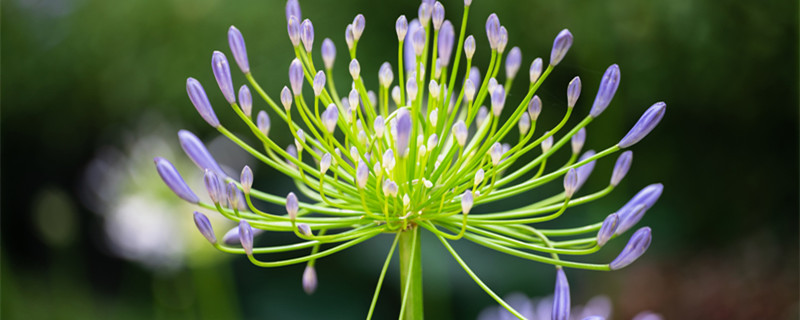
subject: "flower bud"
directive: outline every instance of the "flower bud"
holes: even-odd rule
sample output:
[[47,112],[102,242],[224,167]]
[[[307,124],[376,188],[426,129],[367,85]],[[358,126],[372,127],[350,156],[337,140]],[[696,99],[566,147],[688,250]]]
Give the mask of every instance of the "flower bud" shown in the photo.
[[625,177],[631,166],[632,162],[632,151],[626,151],[621,154],[618,158],[615,164],[612,175],[610,184],[613,186],[617,186],[621,180]]
[[402,109],[398,112],[396,129],[397,133],[395,137],[396,149],[400,158],[404,158],[407,154],[407,150],[409,142],[412,126],[411,118],[409,114],[405,109]]
[[304,148],[305,137],[303,129],[299,129],[295,132],[297,137],[294,142],[297,149],[299,153],[302,153]]
[[186,86],[188,96],[198,112],[205,121],[214,128],[219,127],[220,124],[218,119],[215,114],[207,96],[201,84],[196,79],[189,77]]
[[428,139],[426,144],[429,151],[433,151],[433,150],[436,146],[438,143],[438,138],[437,134],[433,133]]
[[228,31],[228,38],[229,46],[233,54],[234,58],[242,72],[246,74],[250,72],[250,68],[245,44],[243,37],[240,31],[235,27],[231,26]]
[[395,105],[400,106],[401,104],[401,94],[400,87],[397,85],[396,85],[392,88],[391,93],[392,99],[395,104]]
[[464,49],[466,57],[468,60],[472,59],[476,50],[476,44],[474,36],[470,35],[466,38],[466,39],[464,43]]
[[324,72],[323,71],[319,71],[315,76],[313,82],[313,89],[315,97],[319,97],[321,94],[325,86],[326,82],[326,76]]
[[485,174],[484,170],[481,168],[479,168],[476,172],[474,178],[474,186],[476,186],[480,185],[483,181]]
[[498,85],[498,81],[493,77],[489,79],[489,80],[487,88],[489,93],[492,94]]
[[[591,174],[596,164],[596,159],[581,166],[576,169],[578,174],[578,181],[576,189],[577,190],[581,188]],[[589,158],[594,156],[596,154],[594,150],[588,150],[583,154],[579,157],[578,162],[581,162]]]
[[573,41],[573,37],[569,30],[563,29],[557,36],[554,41],[552,51],[551,49],[550,65],[555,66],[562,60],[571,46]]
[[565,273],[561,267],[557,267],[557,276],[553,300],[552,315],[551,320],[570,320],[570,294],[569,285]]
[[383,194],[388,197],[394,197],[396,196],[398,191],[398,187],[396,183],[388,179],[384,181],[382,189],[383,190]]
[[578,172],[573,168],[566,173],[564,180],[565,198],[571,198],[577,190],[578,186]]
[[287,195],[286,200],[286,210],[290,219],[293,221],[296,219],[299,208],[299,204],[298,200],[296,196],[293,192],[291,192]]
[[636,231],[620,254],[609,265],[611,270],[618,270],[627,266],[634,262],[637,259],[647,250],[651,242],[652,237],[651,234],[651,229],[648,227],[643,227]]
[[239,104],[244,114],[249,118],[251,117],[252,113],[252,96],[250,91],[247,85],[242,85],[238,92]]
[[423,1],[418,10],[418,14],[419,20],[422,26],[427,26],[431,18],[433,6],[433,4],[429,2]]
[[504,51],[507,45],[508,41],[508,33],[507,29],[503,26],[501,26],[500,29],[500,38],[498,39],[497,48],[498,53],[502,54]]
[[455,33],[454,28],[452,24],[449,20],[445,20],[439,33],[438,44],[438,50],[439,57],[437,61],[440,61],[442,66],[445,67],[449,65],[449,61],[451,57],[454,43],[455,39]]
[[412,36],[411,40],[415,55],[418,57],[422,55],[425,46],[426,36],[424,28],[418,28],[410,35]]
[[542,103],[540,98],[536,95],[530,100],[530,101],[528,105],[528,114],[530,115],[531,121],[536,121],[538,118],[541,112],[542,108]]
[[443,5],[438,1],[436,1],[433,6],[432,13],[432,18],[434,30],[440,30],[444,21],[445,13],[445,11]]
[[408,194],[405,194],[403,197],[402,202],[403,200],[403,206],[407,208],[409,206],[410,202],[410,198]]
[[393,74],[391,65],[387,62],[384,62],[381,66],[379,70],[379,81],[382,87],[384,88],[388,88],[391,84],[393,80]]
[[252,170],[249,166],[245,165],[241,173],[240,180],[244,193],[249,194],[252,187],[253,181],[253,174]]
[[239,224],[239,234],[240,242],[245,252],[248,256],[252,256],[253,252],[253,230],[247,221],[247,220],[242,219]]
[[298,157],[298,153],[295,145],[293,144],[288,146],[287,145],[286,152],[288,156],[286,159],[286,163],[292,168],[297,169],[297,166],[290,160],[293,159],[297,159]]
[[201,233],[210,243],[215,244],[217,241],[213,228],[207,216],[202,213],[195,211],[194,214],[194,222],[198,229]]
[[292,94],[288,87],[284,86],[280,94],[281,102],[285,110],[288,112],[291,110],[292,103],[293,99],[292,98]]
[[468,102],[472,102],[475,96],[476,90],[475,86],[471,80],[467,78],[464,85],[465,97]]
[[188,157],[202,170],[209,169],[216,172],[220,175],[225,176],[224,172],[202,142],[192,133],[186,130],[180,130],[178,134],[180,143],[182,148]]
[[467,135],[468,134],[466,126],[463,120],[459,120],[454,124],[453,129],[453,133],[455,138],[457,142],[460,147],[464,147],[465,143],[466,143]]
[[481,106],[478,111],[477,115],[476,116],[476,123],[479,127],[482,126],[485,121],[488,117],[489,112],[487,108],[485,106]]
[[348,24],[345,31],[345,37],[346,43],[348,47],[348,50],[353,50],[355,41],[355,38],[353,32],[353,28],[352,24]]
[[350,61],[349,67],[349,71],[353,80],[358,80],[360,76],[360,73],[361,69],[358,60],[354,59]]
[[322,121],[327,131],[332,134],[336,128],[338,117],[338,109],[335,104],[330,104],[322,114]]
[[631,130],[622,138],[618,144],[619,148],[627,148],[637,143],[653,130],[661,120],[665,114],[666,104],[663,102],[658,102],[649,108],[640,118]]
[[291,42],[294,48],[300,45],[301,37],[300,22],[299,17],[292,16],[288,18],[287,29],[288,34]]
[[302,283],[303,289],[306,294],[310,295],[314,293],[316,289],[318,284],[317,277],[314,266],[307,265],[304,271],[302,278]]
[[435,82],[437,81],[432,79],[429,83],[429,92],[434,99],[438,99],[439,94],[440,92],[440,88],[437,82]]
[[263,110],[260,110],[257,116],[257,121],[256,121],[258,129],[265,135],[263,136],[268,136],[270,130],[271,122],[270,124],[270,119],[267,113]]
[[[551,135],[541,142],[542,153],[546,153],[552,148],[553,142],[553,136]],[[549,131],[545,133],[546,135],[549,134]]]
[[395,27],[398,39],[398,41],[403,41],[405,38],[409,28],[408,21],[405,15],[401,15],[396,21],[396,23]]
[[335,60],[336,52],[335,46],[332,40],[326,37],[323,41],[321,51],[323,61],[326,69],[331,70],[333,66]]
[[313,25],[309,19],[305,19],[301,25],[301,39],[305,49],[307,53],[311,53],[313,48],[314,34],[314,30]]
[[326,153],[321,157],[320,164],[320,170],[321,174],[325,174],[329,168],[331,164],[332,157],[330,153]]
[[392,149],[387,149],[384,153],[382,159],[383,167],[388,171],[392,171],[396,163],[394,155]]
[[356,185],[357,185],[359,189],[363,189],[366,185],[368,177],[369,171],[369,169],[367,165],[362,160],[359,164],[357,168],[356,175]]
[[495,142],[490,148],[489,152],[493,166],[496,166],[500,161],[503,154],[502,151],[502,146],[499,142]]
[[169,161],[163,158],[157,157],[154,160],[157,171],[167,186],[177,195],[181,198],[191,203],[196,203],[200,200],[197,197],[186,183],[177,170]]
[[519,131],[520,129],[520,134],[521,136],[527,134],[531,126],[531,122],[530,117],[527,113],[522,113],[522,114],[518,123]]
[[302,94],[303,80],[303,74],[304,76],[302,64],[299,59],[295,58],[292,62],[289,69],[289,78],[293,93],[297,96]]
[[234,182],[229,182],[226,189],[227,195],[227,199],[230,205],[230,208],[238,208],[239,200],[238,194],[239,192]]
[[571,137],[571,141],[572,153],[575,154],[579,153],[583,146],[585,142],[586,136],[586,130],[585,128],[581,128],[578,132]]
[[285,12],[287,21],[289,21],[290,17],[294,16],[298,21],[301,17],[301,13],[298,0],[288,0],[285,8]]
[[506,58],[506,66],[505,64],[506,71],[506,75],[508,79],[514,79],[521,65],[522,58],[521,54],[521,50],[517,47],[513,47],[508,54]]
[[352,23],[353,29],[353,36],[355,41],[358,41],[363,33],[365,28],[365,18],[363,14],[357,14]]
[[618,65],[614,64],[609,66],[602,77],[600,85],[590,113],[591,117],[595,118],[601,114],[607,107],[610,103],[618,88],[620,80],[620,70]]
[[491,93],[491,98],[492,112],[495,117],[499,117],[503,109],[505,101],[505,90],[502,85],[497,85]]
[[541,58],[537,57],[532,63],[529,70],[529,78],[531,85],[532,85],[538,81],[543,71],[543,61]]
[[576,75],[569,83],[567,92],[568,108],[573,108],[575,105],[579,97],[581,89],[581,82],[580,78]]
[[469,214],[470,211],[473,205],[473,195],[471,191],[470,190],[466,190],[462,195],[461,200],[462,213],[465,215]]
[[602,246],[606,244],[614,234],[616,230],[619,221],[617,213],[613,213],[606,217],[606,218],[603,222],[599,231],[597,235],[597,245]]
[[[239,227],[237,226],[229,230],[223,237],[222,242],[227,245],[240,245]],[[261,229],[252,229],[253,236],[257,236],[265,231]]]
[[[640,221],[645,211],[650,209],[660,197],[663,191],[663,185],[659,183],[657,184],[652,184],[644,188],[633,197],[621,208],[617,211],[620,221],[615,234],[619,235],[623,233]],[[642,211],[636,209],[641,206],[644,207]]]
[[404,42],[404,48],[403,46],[404,54],[404,68],[406,72],[412,72],[416,70],[417,62],[413,41],[414,35],[418,32],[416,31],[420,29],[425,30],[420,24],[419,19],[413,19],[409,24],[407,33]]
[[215,172],[209,169],[205,169],[204,179],[204,183],[207,190],[211,199],[214,204],[224,204],[224,194],[222,181]]
[[406,87],[407,97],[406,101],[409,105],[416,99],[418,91],[418,86],[416,80],[412,78],[407,79]]
[[487,36],[491,49],[497,50],[500,39],[500,24],[499,19],[495,13],[492,13],[487,19],[486,25],[485,27]]
[[311,230],[309,225],[304,223],[301,223],[297,224],[298,231],[302,234],[306,236],[313,236],[313,234]]

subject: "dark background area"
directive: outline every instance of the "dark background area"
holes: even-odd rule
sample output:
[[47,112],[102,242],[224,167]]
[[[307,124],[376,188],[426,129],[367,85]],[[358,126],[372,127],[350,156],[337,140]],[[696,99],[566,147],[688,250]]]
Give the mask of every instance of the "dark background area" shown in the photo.
[[[364,318],[391,238],[385,235],[318,262],[319,290],[309,298],[299,285],[303,266],[258,269],[243,258],[215,252],[193,228],[190,213],[159,181],[150,159],[172,149],[172,160],[185,162],[174,132],[185,127],[208,143],[218,135],[198,116],[185,95],[185,77],[197,77],[205,86],[223,124],[235,122],[215,84],[209,65],[212,50],[229,51],[225,32],[234,24],[244,33],[254,76],[274,98],[287,82],[287,69],[294,55],[286,33],[283,1],[162,0],[118,1],[88,0],[3,0],[0,18],[0,64],[1,225],[1,316],[7,319],[172,318]],[[617,62],[623,71],[620,89],[609,109],[590,126],[587,148],[601,149],[618,141],[648,106],[660,100],[668,104],[666,115],[657,130],[635,147],[632,172],[614,193],[559,221],[560,225],[581,225],[614,211],[645,185],[659,181],[666,186],[662,198],[640,224],[652,226],[654,238],[648,253],[632,266],[617,272],[569,271],[575,305],[601,293],[614,300],[615,319],[628,319],[641,310],[654,310],[669,319],[794,319],[798,318],[798,4],[794,1],[767,2],[666,0],[562,1],[473,1],[467,33],[475,35],[478,45],[475,63],[485,73],[489,53],[483,23],[495,11],[509,31],[509,45],[522,48],[523,66],[508,101],[518,101],[525,93],[528,66],[536,55],[548,60],[553,37],[565,27],[576,36],[572,49],[538,93],[544,101],[543,123],[554,124],[562,115],[566,85],[575,74],[582,77],[584,92],[574,112],[586,115],[604,69]],[[336,81],[341,90],[347,82],[344,28],[358,12],[366,15],[367,26],[357,51],[368,86],[377,87],[377,71],[382,61],[396,62],[395,18],[399,15],[416,16],[417,1],[301,0],[303,15],[313,20],[316,31],[315,60],[320,66],[319,43],[328,36],[337,44]],[[136,193],[158,200],[123,208],[159,208],[180,222],[182,242],[198,243],[169,257],[129,258],[111,243],[114,208]],[[433,237],[423,237],[426,316],[431,319],[469,319],[495,303],[464,273]],[[471,267],[500,295],[519,291],[532,298],[551,294],[554,277],[551,267],[511,257],[461,241],[454,245]],[[376,310],[376,318],[394,318],[400,303],[397,265],[392,266]],[[254,185],[281,194],[295,186],[262,163]],[[222,163],[236,169],[255,160],[224,151],[231,147],[220,141],[210,147]],[[595,191],[605,185],[614,161],[606,158],[584,188]],[[590,259],[597,261],[611,260],[626,242],[620,238]],[[463,2],[445,1],[448,17],[459,28]],[[275,120],[272,136],[283,146],[291,141]],[[519,196],[501,204],[513,208],[530,201]],[[230,57],[236,87],[245,81]],[[256,111],[267,106],[256,101]],[[292,239],[275,235],[275,241]]]

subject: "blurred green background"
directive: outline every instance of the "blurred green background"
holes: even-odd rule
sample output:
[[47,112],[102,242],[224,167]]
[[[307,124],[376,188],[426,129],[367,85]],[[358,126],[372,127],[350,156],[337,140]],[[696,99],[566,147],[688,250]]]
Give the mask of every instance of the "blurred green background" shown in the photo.
[[[260,270],[245,259],[215,252],[193,228],[191,210],[161,184],[151,162],[154,155],[166,156],[187,173],[192,166],[181,153],[175,132],[182,127],[198,134],[233,172],[254,160],[238,153],[201,120],[185,95],[185,78],[192,75],[204,84],[222,122],[233,123],[209,68],[212,50],[229,51],[225,32],[234,24],[244,33],[254,76],[274,96],[287,81],[287,69],[293,55],[286,33],[283,1],[163,0],[115,1],[93,0],[3,0],[1,16],[0,142],[2,146],[0,316],[5,319],[90,319],[363,318],[391,238],[382,237],[318,262],[319,290],[307,297],[300,286],[303,266]],[[566,27],[575,35],[575,45],[538,93],[545,102],[542,122],[554,123],[561,115],[567,81],[576,74],[582,77],[585,90],[575,112],[586,115],[604,69],[613,62],[622,66],[622,84],[612,105],[589,129],[588,148],[601,149],[616,142],[651,103],[664,100],[669,107],[662,124],[635,148],[633,171],[613,194],[560,220],[558,225],[576,225],[602,219],[648,183],[663,182],[666,191],[640,224],[653,227],[654,239],[649,252],[631,267],[612,273],[569,271],[575,305],[601,293],[614,300],[614,319],[628,319],[641,310],[652,310],[672,319],[798,319],[798,4],[794,1],[611,0],[607,1],[473,1],[468,30],[478,41],[476,63],[484,73],[488,57],[483,22],[494,11],[509,30],[509,45],[522,48],[524,64],[509,101],[522,98],[526,69],[535,56],[548,57],[554,34]],[[368,25],[357,52],[366,81],[376,87],[379,63],[396,60],[394,21],[398,15],[416,16],[417,1],[301,0],[303,15],[315,22],[317,59],[322,38],[333,38],[339,51],[337,84],[346,84],[344,28],[357,12],[365,14]],[[469,279],[435,239],[425,237],[423,253],[426,311],[429,319],[470,319],[495,303]],[[502,296],[517,291],[534,298],[552,293],[553,267],[506,256],[459,240],[455,247],[486,283]],[[392,267],[377,308],[377,318],[394,318],[399,308],[397,265]],[[256,186],[282,195],[294,188],[291,182],[262,165],[256,173]],[[585,190],[604,187],[614,160],[600,161]],[[460,26],[461,1],[445,1],[447,17]],[[591,259],[612,259],[626,240],[617,240]],[[271,135],[283,146],[291,142],[278,125]],[[514,208],[530,200],[514,198],[501,205]],[[234,83],[245,81],[233,64]],[[201,177],[197,171],[186,178],[196,185]],[[278,242],[286,237],[267,235]]]

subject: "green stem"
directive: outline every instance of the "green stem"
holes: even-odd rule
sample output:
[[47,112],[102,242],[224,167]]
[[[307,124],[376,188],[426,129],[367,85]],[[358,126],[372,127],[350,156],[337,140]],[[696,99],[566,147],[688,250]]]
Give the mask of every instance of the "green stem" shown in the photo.
[[399,239],[400,259],[400,269],[401,287],[404,291],[403,295],[403,303],[401,307],[400,319],[414,320],[423,319],[422,273],[421,272],[421,249],[420,251],[421,238],[419,235],[418,226],[415,225],[407,230],[400,233]]

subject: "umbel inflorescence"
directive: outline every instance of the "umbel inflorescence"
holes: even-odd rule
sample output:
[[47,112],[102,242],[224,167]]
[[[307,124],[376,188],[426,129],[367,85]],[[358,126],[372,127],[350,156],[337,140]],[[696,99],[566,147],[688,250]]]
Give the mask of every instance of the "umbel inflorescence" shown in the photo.
[[[567,108],[552,108],[553,112],[564,112],[562,121],[545,131],[535,127],[544,104],[535,92],[568,52],[574,38],[566,28],[555,37],[547,66],[540,57],[532,60],[527,93],[520,101],[507,101],[507,95],[523,60],[518,47],[507,50],[508,32],[494,13],[486,21],[486,34],[491,56],[483,78],[473,63],[477,40],[464,32],[471,1],[466,0],[458,36],[441,3],[424,0],[412,22],[401,14],[395,25],[398,41],[396,66],[386,62],[380,68],[377,87],[361,78],[357,47],[365,28],[365,17],[359,13],[344,32],[349,54],[347,65],[352,81],[341,94],[332,81],[336,52],[332,39],[323,39],[321,49],[322,66],[313,62],[315,32],[311,20],[303,19],[297,0],[289,0],[286,7],[287,29],[296,57],[288,68],[289,86],[280,90],[278,104],[253,78],[242,34],[233,25],[227,33],[232,55],[251,86],[244,84],[235,92],[226,55],[216,50],[212,56],[212,70],[224,98],[261,144],[249,145],[220,123],[201,84],[193,78],[186,80],[189,98],[205,121],[256,158],[293,179],[299,194],[275,195],[253,189],[253,170],[244,166],[239,179],[226,175],[196,135],[184,130],[178,132],[182,148],[205,174],[206,187],[213,204],[200,201],[167,159],[155,158],[157,170],[167,185],[181,198],[240,223],[219,242],[205,214],[195,211],[194,218],[201,233],[220,251],[246,255],[255,266],[274,267],[300,263],[308,264],[301,281],[309,294],[317,287],[314,261],[383,234],[395,234],[367,316],[372,314],[387,269],[395,248],[400,247],[402,296],[401,317],[422,318],[422,302],[419,235],[422,228],[434,235],[481,288],[516,316],[522,317],[478,278],[448,243],[461,238],[513,256],[554,265],[557,271],[553,319],[569,318],[569,289],[563,268],[612,271],[627,266],[644,253],[652,239],[650,227],[638,228],[618,257],[609,263],[573,262],[568,256],[593,254],[609,241],[633,227],[660,196],[662,184],[646,186],[618,211],[584,226],[562,229],[539,229],[535,225],[558,218],[570,208],[601,198],[614,190],[631,167],[632,151],[624,151],[618,156],[607,188],[582,195],[579,191],[598,160],[629,148],[648,134],[664,116],[666,105],[662,102],[654,103],[619,142],[599,152],[582,151],[588,126],[608,107],[620,83],[620,67],[611,64],[604,74],[589,113],[571,129],[565,128],[581,93],[581,78],[575,77],[567,86]],[[563,192],[514,210],[470,215],[470,209],[519,195],[530,195],[536,187],[554,181],[563,181]],[[292,232],[299,238],[297,244],[254,247],[254,237],[262,232]],[[269,137],[271,118],[286,122],[295,142],[284,149]],[[547,166],[549,158],[569,143],[571,152],[570,160],[559,166]],[[257,200],[285,206],[285,212],[265,212],[257,207]],[[269,261],[267,253],[297,251],[296,259]],[[251,87],[264,101],[265,110],[254,111]],[[532,161],[514,166],[518,159],[530,152],[537,155]],[[307,84],[313,91],[313,99],[302,91]],[[510,132],[519,130],[519,139],[509,139]],[[504,84],[497,80],[504,65]]]

